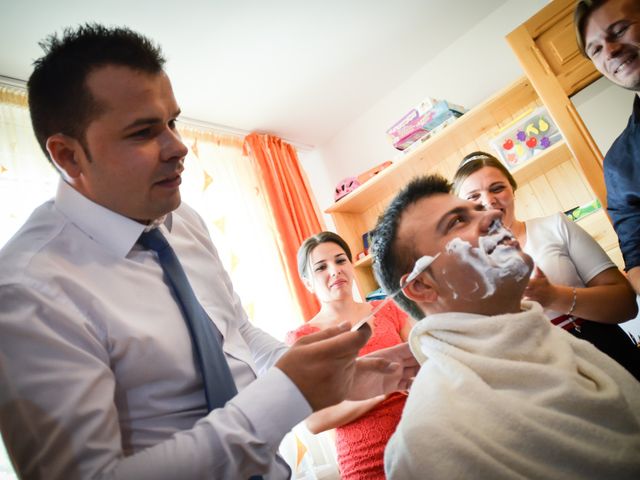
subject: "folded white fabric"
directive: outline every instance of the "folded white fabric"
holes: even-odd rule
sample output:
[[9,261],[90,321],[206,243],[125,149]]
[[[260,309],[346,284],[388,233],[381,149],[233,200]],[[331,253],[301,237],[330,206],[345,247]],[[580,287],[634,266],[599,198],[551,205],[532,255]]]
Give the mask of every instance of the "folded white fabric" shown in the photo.
[[577,339],[548,321],[537,303],[525,302],[521,313],[489,317],[470,314],[448,313],[429,316],[416,325],[410,335],[410,348],[423,365],[412,386],[401,421],[385,452],[385,468],[389,479],[425,478],[432,479],[504,478],[551,479],[640,479],[640,384],[622,367],[588,343]]

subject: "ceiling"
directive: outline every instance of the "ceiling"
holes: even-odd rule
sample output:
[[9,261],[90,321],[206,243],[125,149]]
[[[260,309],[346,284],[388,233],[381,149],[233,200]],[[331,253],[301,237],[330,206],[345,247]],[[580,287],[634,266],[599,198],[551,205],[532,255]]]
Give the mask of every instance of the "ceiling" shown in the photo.
[[273,133],[301,147],[321,146],[378,100],[507,0],[185,0],[181,1],[115,0],[14,0],[4,3],[0,11],[0,75],[21,80],[29,78],[32,61],[43,53],[36,43],[49,34],[90,20],[110,25],[125,25],[149,36],[161,45],[168,60],[166,68],[185,117],[212,124],[221,130],[242,133],[255,130]]

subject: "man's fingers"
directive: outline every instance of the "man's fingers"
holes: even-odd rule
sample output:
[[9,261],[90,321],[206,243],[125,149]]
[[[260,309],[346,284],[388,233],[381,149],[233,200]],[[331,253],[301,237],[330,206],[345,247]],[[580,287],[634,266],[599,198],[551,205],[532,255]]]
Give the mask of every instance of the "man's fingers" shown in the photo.
[[407,343],[403,343],[398,345],[373,352],[367,355],[367,357],[383,358],[392,361],[400,362],[403,364],[413,364],[417,365],[417,362]]
[[370,328],[366,327],[354,332],[349,331],[348,324],[346,330],[333,331],[328,335],[318,335],[326,331],[319,332],[316,334],[306,336],[300,339],[294,346],[304,346],[309,349],[321,351],[326,356],[338,359],[348,357],[354,357],[357,353],[367,342],[371,334]]
[[398,363],[394,362],[390,362],[382,372],[383,373],[387,374],[391,374],[396,372],[402,370],[402,366]]
[[403,370],[403,377],[406,378],[414,378],[417,374],[420,368],[418,364],[417,366],[413,366],[405,367]]
[[373,357],[360,357],[358,361],[361,367],[365,368],[368,372],[377,372],[381,374],[390,374],[395,372],[402,367],[399,363],[393,362],[383,358]]
[[398,385],[398,389],[402,391],[406,391],[408,392],[410,390],[413,383],[415,377],[411,377],[411,378],[401,380]]
[[309,344],[324,340],[330,338],[334,337],[344,332],[348,331],[349,327],[348,321],[337,326],[324,329],[318,332],[303,336],[294,343],[297,345],[302,345]]
[[366,344],[371,334],[370,328],[362,328],[354,332],[349,331],[323,341],[318,347],[323,349],[323,351],[330,352],[330,354],[336,356],[336,358],[349,356],[350,357],[357,355],[358,351]]

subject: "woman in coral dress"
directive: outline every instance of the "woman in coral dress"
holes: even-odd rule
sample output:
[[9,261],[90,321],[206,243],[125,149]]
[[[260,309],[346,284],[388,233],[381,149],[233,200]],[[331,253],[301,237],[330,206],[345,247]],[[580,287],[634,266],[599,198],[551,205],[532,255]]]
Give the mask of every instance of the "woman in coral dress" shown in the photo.
[[[347,401],[312,414],[307,420],[307,426],[311,432],[316,433],[335,428],[336,448],[342,480],[371,479],[384,479],[383,453],[388,440],[395,430],[401,416],[406,397],[406,393],[396,392],[392,394],[363,401]],[[303,326],[287,334],[287,342],[291,344],[303,336],[349,321],[353,325],[369,314],[379,302],[361,303],[355,301],[352,293],[354,270],[350,249],[341,237],[331,232],[322,232],[305,240],[298,252],[298,267],[300,275],[307,288],[316,295],[321,304],[321,311]],[[392,301],[374,315],[369,323],[372,328],[372,336],[358,354],[361,356],[380,349],[390,347],[406,341],[413,322]]]

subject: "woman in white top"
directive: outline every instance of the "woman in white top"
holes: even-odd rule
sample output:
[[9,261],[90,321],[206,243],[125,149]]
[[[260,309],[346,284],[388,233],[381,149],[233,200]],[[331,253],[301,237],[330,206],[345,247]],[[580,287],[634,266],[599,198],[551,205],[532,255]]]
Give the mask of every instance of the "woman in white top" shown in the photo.
[[534,259],[536,266],[525,292],[525,298],[539,302],[552,322],[578,337],[589,341],[623,365],[640,380],[640,352],[628,336],[617,324],[634,318],[637,313],[635,294],[629,282],[594,239],[579,226],[560,213],[523,222],[515,218],[514,193],[517,187],[515,180],[505,166],[493,156],[484,152],[473,152],[464,158],[454,177],[453,186],[455,194],[489,208],[502,210],[504,225],[511,229],[523,249]]

